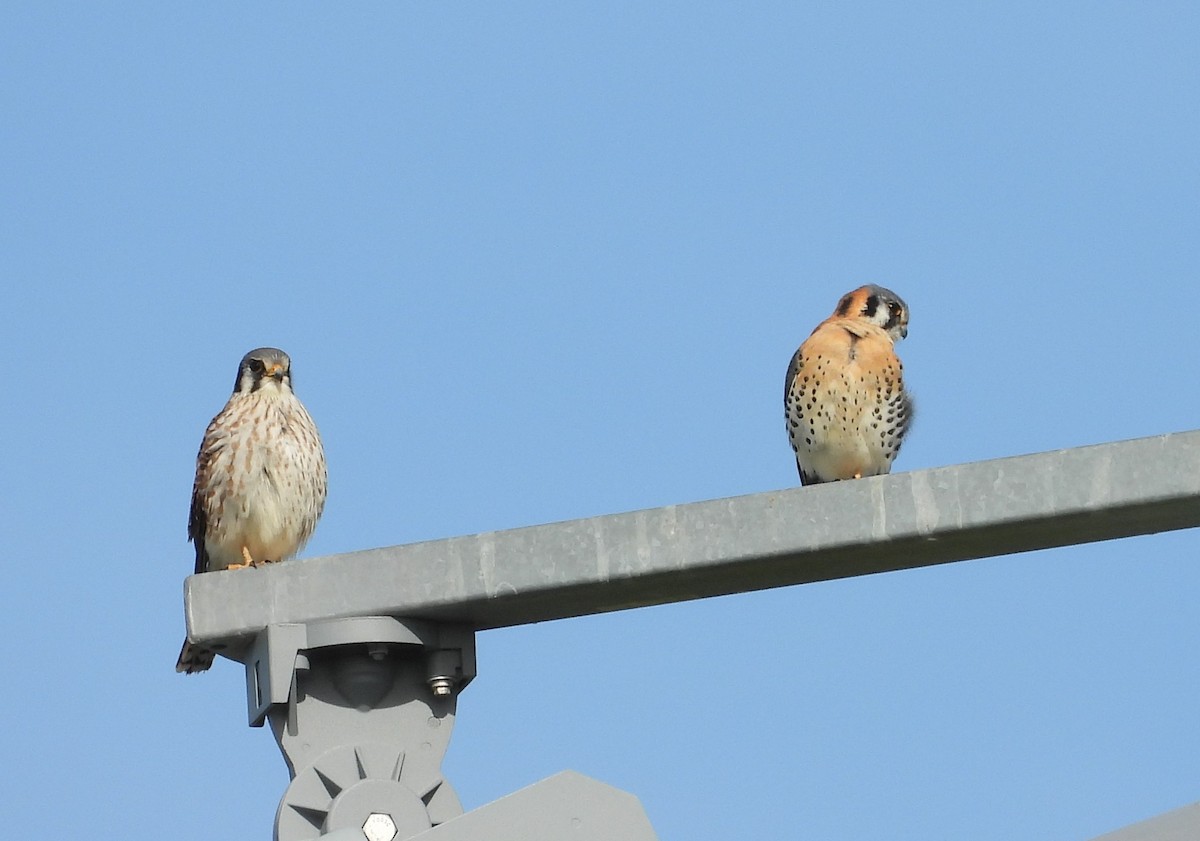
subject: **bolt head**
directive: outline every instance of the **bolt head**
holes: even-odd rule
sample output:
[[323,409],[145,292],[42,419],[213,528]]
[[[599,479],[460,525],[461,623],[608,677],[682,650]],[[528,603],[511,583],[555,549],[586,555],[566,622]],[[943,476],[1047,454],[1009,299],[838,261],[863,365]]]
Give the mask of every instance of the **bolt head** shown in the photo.
[[362,827],[362,832],[368,841],[393,841],[397,833],[397,828],[391,816],[385,813],[372,813],[367,818]]

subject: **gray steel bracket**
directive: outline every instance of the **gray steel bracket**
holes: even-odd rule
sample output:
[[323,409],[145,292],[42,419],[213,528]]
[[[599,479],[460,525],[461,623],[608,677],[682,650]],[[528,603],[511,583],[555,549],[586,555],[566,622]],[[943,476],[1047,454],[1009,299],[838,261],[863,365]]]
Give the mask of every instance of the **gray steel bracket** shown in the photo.
[[[412,841],[591,841],[656,841],[657,837],[638,799],[633,795],[571,771],[565,771],[537,783],[412,837]],[[382,820],[361,830],[342,829],[321,837],[325,841],[385,841],[403,838],[399,833],[389,837],[390,827]]]
[[572,771],[564,771],[472,811],[416,836],[413,841],[598,841],[656,841],[657,837],[637,797]]
[[245,664],[250,726],[269,723],[293,778],[277,809],[275,841],[303,841],[345,829],[361,838],[395,841],[416,835],[463,813],[457,796],[440,771],[453,725],[457,694],[476,675],[474,633],[470,627],[382,617],[350,617],[309,623],[269,625],[247,646],[228,653]]

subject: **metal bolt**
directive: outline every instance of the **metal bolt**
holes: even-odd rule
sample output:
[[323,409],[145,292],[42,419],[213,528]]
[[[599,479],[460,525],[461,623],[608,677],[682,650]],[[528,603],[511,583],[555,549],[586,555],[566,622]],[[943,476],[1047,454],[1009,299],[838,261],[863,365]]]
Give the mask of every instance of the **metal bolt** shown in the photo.
[[387,657],[388,653],[388,647],[384,644],[372,644],[367,647],[368,656],[375,661],[381,661]]
[[397,829],[395,823],[390,815],[385,813],[371,813],[367,818],[362,827],[362,832],[368,841],[393,841],[397,834]]
[[453,678],[443,676],[439,676],[430,679],[428,682],[434,695],[438,697],[447,697],[452,693],[453,685]]

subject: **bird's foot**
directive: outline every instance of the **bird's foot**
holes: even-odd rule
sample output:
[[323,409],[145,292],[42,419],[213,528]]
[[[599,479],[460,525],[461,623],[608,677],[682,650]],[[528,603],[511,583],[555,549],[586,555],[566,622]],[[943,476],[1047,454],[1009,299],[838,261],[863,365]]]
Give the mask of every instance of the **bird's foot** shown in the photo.
[[243,546],[242,549],[243,563],[231,564],[225,568],[232,570],[237,569],[243,569],[249,567],[256,567],[260,564],[254,560],[247,547]]

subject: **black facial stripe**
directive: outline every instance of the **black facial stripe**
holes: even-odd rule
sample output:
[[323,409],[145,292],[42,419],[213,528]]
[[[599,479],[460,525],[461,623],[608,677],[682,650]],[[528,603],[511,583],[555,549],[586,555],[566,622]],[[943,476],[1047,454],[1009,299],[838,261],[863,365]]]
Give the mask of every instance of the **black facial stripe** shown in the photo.
[[863,312],[863,314],[869,319],[874,317],[879,305],[880,300],[878,295],[872,294],[867,299]]
[[250,383],[250,392],[256,390],[261,379],[261,374],[255,370],[251,362],[247,362],[239,368],[237,379],[235,383],[234,392],[236,393],[243,388],[243,384],[248,374]]
[[852,302],[852,295],[846,295],[840,300],[836,313],[837,316],[842,317],[848,315]]

